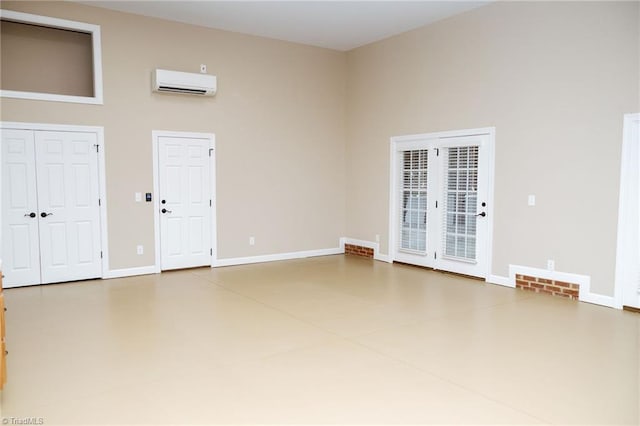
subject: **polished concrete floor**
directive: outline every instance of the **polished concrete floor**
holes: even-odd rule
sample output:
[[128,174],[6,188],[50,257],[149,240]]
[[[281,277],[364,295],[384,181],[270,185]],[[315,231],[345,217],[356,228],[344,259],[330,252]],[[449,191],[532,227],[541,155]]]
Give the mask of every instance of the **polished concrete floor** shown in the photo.
[[326,257],[215,269],[196,269],[121,279],[93,281],[5,290],[7,311],[8,367],[9,381],[1,396],[3,418],[41,417],[45,424],[289,424],[431,424],[639,424],[640,315],[508,288],[402,265],[392,265],[349,256]]

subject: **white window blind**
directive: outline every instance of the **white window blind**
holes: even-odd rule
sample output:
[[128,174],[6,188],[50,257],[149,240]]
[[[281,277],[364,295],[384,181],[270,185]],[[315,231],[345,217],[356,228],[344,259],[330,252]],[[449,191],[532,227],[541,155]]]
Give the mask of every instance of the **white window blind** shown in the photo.
[[400,251],[426,253],[427,209],[428,150],[420,150],[404,151],[402,155],[401,204],[400,208],[401,228]]
[[445,148],[445,169],[444,204],[443,208],[445,225],[443,229],[444,234],[443,243],[443,252],[445,257],[472,262],[476,260],[476,234],[478,175],[478,154],[479,150],[477,146]]

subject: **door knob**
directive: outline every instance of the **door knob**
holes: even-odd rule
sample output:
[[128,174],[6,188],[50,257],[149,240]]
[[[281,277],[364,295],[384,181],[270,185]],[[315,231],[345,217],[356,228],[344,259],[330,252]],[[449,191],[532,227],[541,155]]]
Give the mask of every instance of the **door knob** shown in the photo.
[[41,215],[42,218],[44,218],[48,216],[53,215],[53,213],[48,213],[42,212]]
[[164,208],[160,211],[164,214],[165,213],[171,213],[173,212]]
[[486,215],[486,213],[484,212],[482,212],[476,215],[477,216],[485,217]]
[[23,216],[26,217],[34,218],[36,217],[36,213],[34,212],[30,212],[32,213],[28,213]]

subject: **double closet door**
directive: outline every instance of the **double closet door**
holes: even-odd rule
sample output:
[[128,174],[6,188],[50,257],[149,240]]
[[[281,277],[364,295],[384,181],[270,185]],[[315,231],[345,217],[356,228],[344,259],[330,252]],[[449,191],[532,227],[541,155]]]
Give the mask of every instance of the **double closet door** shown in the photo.
[[2,163],[2,256],[6,287],[71,281],[100,277],[102,268],[99,201],[98,145],[96,133],[2,129]]
[[393,260],[474,276],[486,278],[488,268],[489,180],[489,135],[479,135],[431,138],[426,136],[396,141],[394,155],[393,203],[392,210]]

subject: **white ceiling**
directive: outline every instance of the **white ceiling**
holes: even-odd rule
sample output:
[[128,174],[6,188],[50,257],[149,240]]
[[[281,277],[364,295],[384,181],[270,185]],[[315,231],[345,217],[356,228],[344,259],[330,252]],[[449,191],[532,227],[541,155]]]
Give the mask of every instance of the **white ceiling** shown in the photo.
[[97,1],[89,0],[82,3],[120,11],[231,31],[344,51],[395,35],[489,3],[491,0],[471,1],[369,1],[365,0],[353,1],[215,1]]

